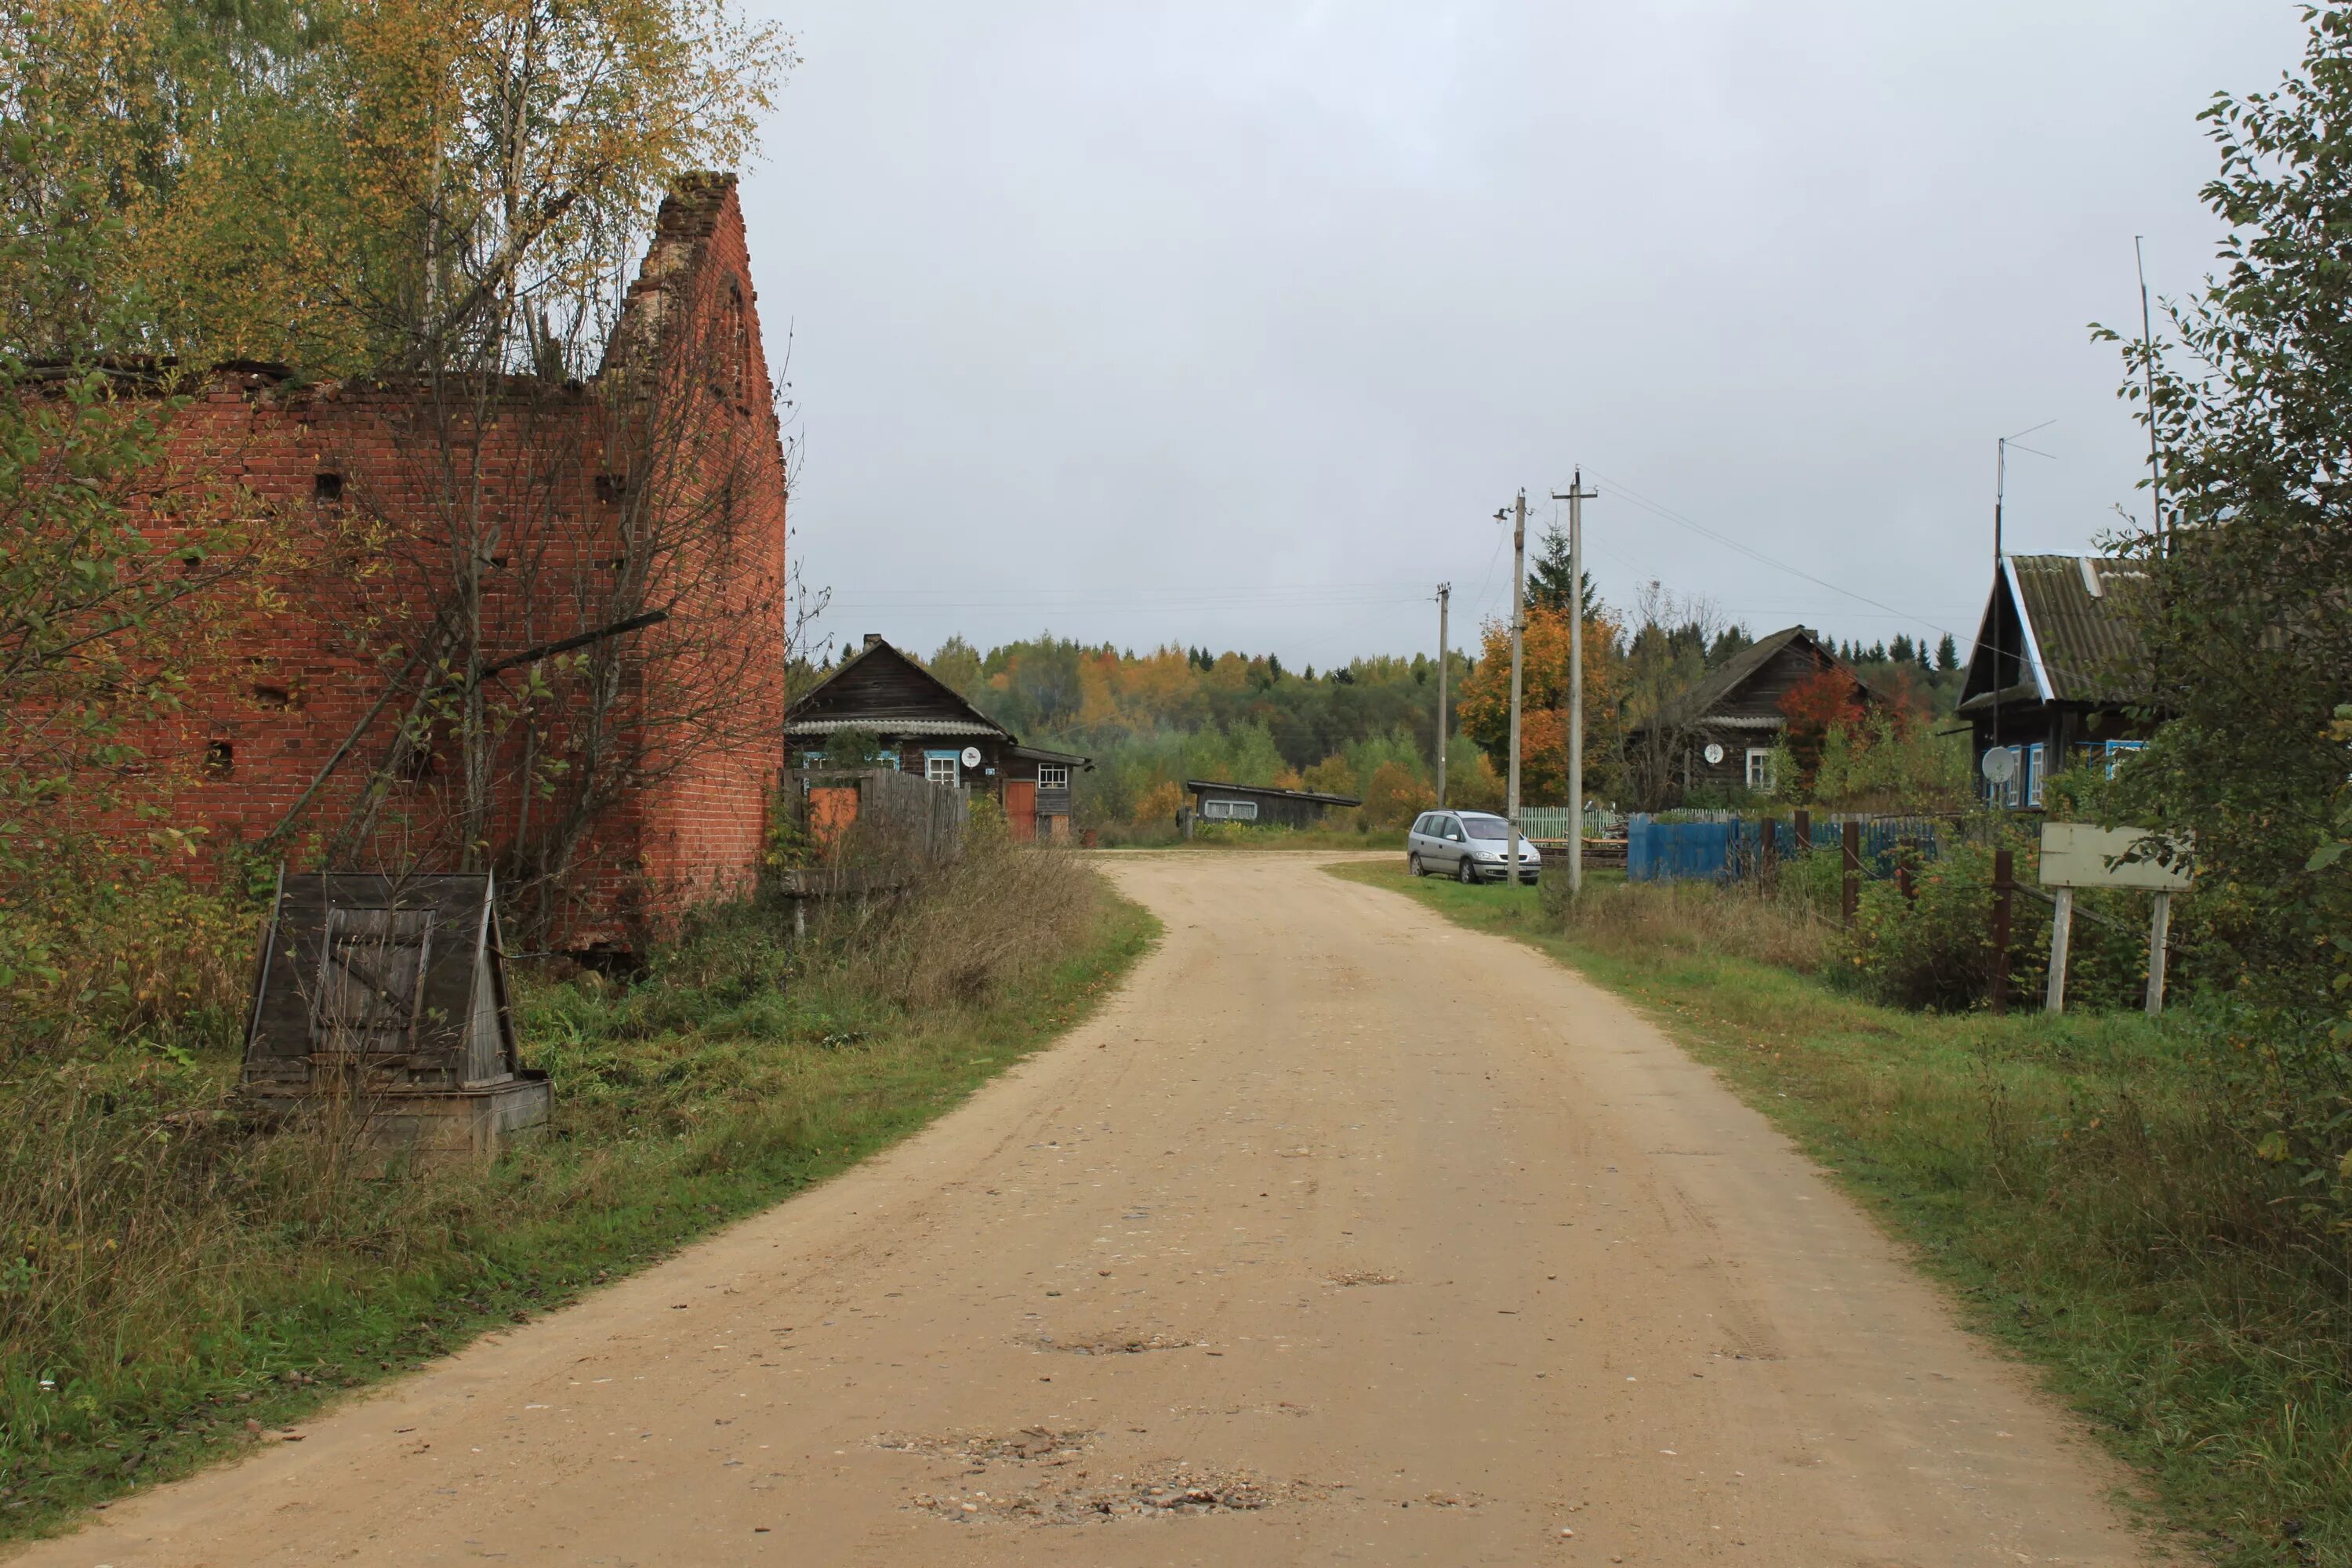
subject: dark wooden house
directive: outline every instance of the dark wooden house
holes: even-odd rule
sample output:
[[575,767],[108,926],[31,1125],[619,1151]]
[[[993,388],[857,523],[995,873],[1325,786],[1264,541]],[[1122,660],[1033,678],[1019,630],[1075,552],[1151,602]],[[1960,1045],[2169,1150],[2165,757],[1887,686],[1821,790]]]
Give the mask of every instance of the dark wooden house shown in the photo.
[[[1729,658],[1667,705],[1663,714],[1628,732],[1628,752],[1635,772],[1651,773],[1649,795],[1748,790],[1769,794],[1780,783],[1772,775],[1772,751],[1788,723],[1781,701],[1790,689],[1827,669],[1853,673],[1805,626],[1793,626],[1766,636]],[[1878,703],[1878,696],[1854,676],[1855,695],[1866,709]]]
[[1245,785],[1202,780],[1187,780],[1185,787],[1193,801],[1185,819],[1185,834],[1189,838],[1194,824],[1226,822],[1272,826],[1304,827],[1322,824],[1330,810],[1360,807],[1359,798],[1318,792]]
[[[2130,563],[2093,556],[2005,555],[1991,589],[1957,710],[1971,726],[1975,775],[1992,804],[2038,809],[2049,774],[2070,763],[2109,765],[2145,744],[2149,726],[2131,715],[2143,648],[2125,607],[2147,579]],[[2008,749],[2015,760],[2009,780],[1998,785],[1984,781],[1983,756],[1995,748]]]
[[984,793],[1000,800],[1016,840],[1066,840],[1072,835],[1074,777],[1094,766],[1089,757],[1021,744],[1016,735],[983,714],[911,657],[870,633],[858,651],[790,706],[785,721],[791,764],[796,771],[824,766],[845,732],[861,737],[874,746],[873,755],[856,760],[859,766],[877,763],[939,783]]

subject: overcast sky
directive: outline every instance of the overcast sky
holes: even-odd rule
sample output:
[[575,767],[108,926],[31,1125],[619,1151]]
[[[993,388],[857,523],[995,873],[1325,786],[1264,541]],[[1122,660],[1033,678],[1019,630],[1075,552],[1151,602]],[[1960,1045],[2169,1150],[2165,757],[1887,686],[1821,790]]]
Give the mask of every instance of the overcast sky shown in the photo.
[[[790,349],[805,458],[792,505],[800,563],[835,595],[825,626],[846,639],[872,630],[925,654],[953,631],[982,646],[1043,631],[1140,649],[1162,642],[1276,652],[1292,667],[1434,646],[1433,584],[1453,582],[1456,646],[1508,605],[1508,536],[1491,513],[1528,489],[1532,545],[1577,463],[1601,497],[1586,505],[1589,563],[1606,598],[1623,605],[1653,578],[1762,632],[1801,621],[1842,637],[1974,631],[1989,580],[1995,437],[2054,419],[2011,465],[2011,549],[2080,552],[2140,497],[2146,439],[2114,396],[2120,362],[2085,323],[2137,324],[2134,234],[2159,294],[2191,290],[2210,267],[2218,229],[2195,195],[2215,163],[2195,116],[2215,89],[2264,88],[2299,57],[2302,31],[2291,0],[1984,0],[1937,7],[1877,0],[1578,0],[1489,4],[1200,0],[765,0],[803,51],[743,189],[769,353]],[[1661,513],[1675,514],[1834,588],[1766,564]]]

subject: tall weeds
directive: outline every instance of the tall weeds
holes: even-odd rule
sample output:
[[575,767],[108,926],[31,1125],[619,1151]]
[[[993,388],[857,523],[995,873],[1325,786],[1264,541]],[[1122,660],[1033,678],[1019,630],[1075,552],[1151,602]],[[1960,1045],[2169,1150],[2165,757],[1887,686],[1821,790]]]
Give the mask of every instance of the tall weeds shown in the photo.
[[[355,1382],[444,1347],[470,1327],[534,1308],[824,1173],[933,1114],[1067,1018],[1142,942],[1148,923],[1073,856],[982,838],[962,860],[906,887],[825,906],[797,940],[785,910],[755,901],[709,912],[625,984],[591,973],[518,975],[516,1006],[525,1060],[551,1075],[555,1122],[494,1168],[386,1169],[381,1157],[352,1158],[363,1129],[331,1114],[274,1130],[246,1120],[233,1105],[241,1008],[211,994],[175,1014],[125,1013],[105,1026],[0,1053],[0,1535],[16,1533],[146,1471],[189,1464],[206,1443],[242,1441],[244,1415],[283,1408],[312,1379]],[[242,931],[210,964],[243,973]]]
[[1622,952],[1663,949],[1699,954],[1726,954],[1815,974],[1830,964],[1837,947],[1837,931],[1802,900],[1760,897],[1753,889],[1723,888],[1708,882],[1685,881],[1594,883],[1574,900],[1566,897],[1564,881],[1557,879],[1543,884],[1547,902],[1555,912],[1564,934],[1602,949]]

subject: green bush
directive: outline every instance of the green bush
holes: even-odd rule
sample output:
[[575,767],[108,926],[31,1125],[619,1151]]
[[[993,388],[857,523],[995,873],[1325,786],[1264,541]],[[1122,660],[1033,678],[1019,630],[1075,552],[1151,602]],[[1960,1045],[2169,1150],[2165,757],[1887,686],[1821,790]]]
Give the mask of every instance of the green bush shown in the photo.
[[[1843,973],[1863,992],[1883,1002],[1913,1008],[1956,1011],[1980,1004],[1989,994],[1993,952],[1991,935],[1993,850],[1987,847],[1955,843],[1931,862],[1907,852],[1903,858],[1914,875],[1916,896],[1907,900],[1894,880],[1864,883],[1855,922],[1847,934]],[[2009,975],[2011,998],[2021,998],[2040,983],[2047,943],[2048,909],[2029,896],[2012,899]],[[1814,858],[1836,865],[1834,856]]]
[[[1948,835],[1935,860],[1906,854],[1916,892],[1907,900],[1895,880],[1865,882],[1840,970],[1849,984],[1883,1003],[1915,1008],[1953,1012],[1988,1002],[1992,962],[1993,847]],[[2147,933],[2152,913],[2149,894],[2079,889],[2070,943],[2066,1005],[2073,1010],[2100,1011],[2136,1008],[2144,1001]],[[2046,990],[2053,911],[2038,884],[2038,849],[2029,844],[2016,848],[2008,966],[2011,1005],[2039,1006]],[[2176,917],[2176,946],[2189,933],[2189,921]],[[1834,856],[1813,858],[1836,867]]]

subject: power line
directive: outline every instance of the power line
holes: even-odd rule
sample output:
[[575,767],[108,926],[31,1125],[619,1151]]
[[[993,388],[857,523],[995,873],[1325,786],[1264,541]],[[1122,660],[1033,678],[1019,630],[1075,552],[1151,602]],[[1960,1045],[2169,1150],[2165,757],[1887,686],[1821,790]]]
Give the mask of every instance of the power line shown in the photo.
[[1607,484],[1620,496],[1659,517],[1685,528],[1763,564],[1863,604],[1942,632],[1949,630],[1929,619],[1844,587],[1785,563],[1714,530],[1647,498],[1622,482],[1612,479],[1596,469],[1596,478]]

